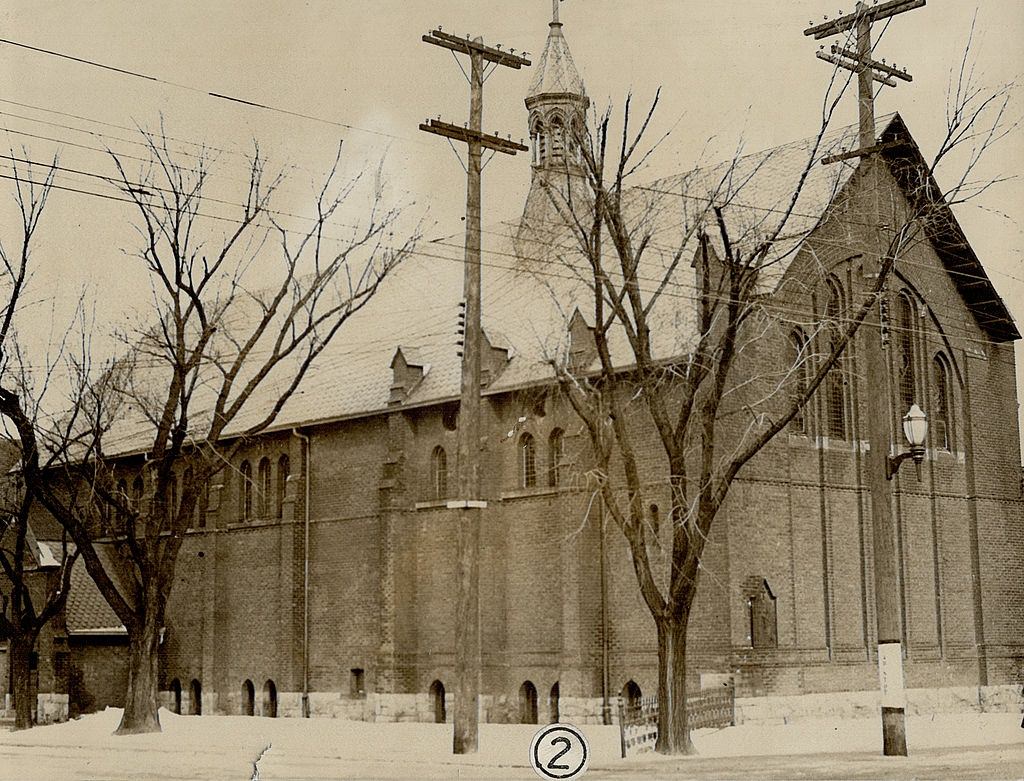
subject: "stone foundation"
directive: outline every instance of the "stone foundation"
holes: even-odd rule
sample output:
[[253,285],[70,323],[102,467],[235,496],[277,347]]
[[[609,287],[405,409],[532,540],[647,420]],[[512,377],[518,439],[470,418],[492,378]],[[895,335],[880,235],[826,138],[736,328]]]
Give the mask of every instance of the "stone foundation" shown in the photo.
[[37,702],[35,720],[38,725],[67,721],[69,716],[69,694],[41,693],[37,695]]

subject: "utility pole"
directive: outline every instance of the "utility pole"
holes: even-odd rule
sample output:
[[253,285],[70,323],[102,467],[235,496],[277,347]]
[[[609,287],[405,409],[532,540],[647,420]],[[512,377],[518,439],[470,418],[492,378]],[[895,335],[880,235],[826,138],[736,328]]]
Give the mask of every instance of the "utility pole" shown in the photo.
[[478,748],[478,732],[481,661],[479,601],[479,556],[481,511],[487,507],[480,490],[480,398],[482,334],[481,319],[481,186],[482,154],[484,148],[511,155],[529,149],[525,145],[482,132],[483,90],[486,63],[493,65],[491,72],[500,65],[517,69],[532,64],[523,56],[485,45],[480,37],[470,40],[445,33],[440,27],[421,37],[423,41],[470,57],[470,118],[467,128],[431,119],[418,127],[422,130],[466,143],[468,147],[466,225],[464,282],[465,332],[462,362],[457,454],[459,498],[447,502],[447,508],[460,510],[458,524],[457,601],[455,623],[455,691],[453,750],[455,754],[475,753]]
[[[868,480],[872,512],[876,614],[883,742],[883,754],[887,756],[906,756],[905,699],[895,539],[890,478],[891,420],[889,392],[867,394],[868,435],[870,448],[867,460]],[[876,143],[874,107],[874,82],[896,87],[896,79],[913,80],[905,71],[872,59],[871,31],[873,22],[925,6],[927,0],[892,0],[871,6],[858,2],[854,13],[807,28],[803,34],[819,39],[855,30],[856,50],[852,51],[834,44],[829,53],[818,51],[817,57],[858,75],[859,128],[859,149],[823,159],[826,164],[859,157],[865,160],[865,179],[874,192],[867,221],[875,250],[865,254],[865,272],[880,273],[884,245],[880,234],[878,196],[880,180],[877,154],[890,145]],[[887,295],[883,288],[879,296],[879,306],[872,308],[864,324],[867,328],[866,372],[876,387],[889,388],[883,306]]]

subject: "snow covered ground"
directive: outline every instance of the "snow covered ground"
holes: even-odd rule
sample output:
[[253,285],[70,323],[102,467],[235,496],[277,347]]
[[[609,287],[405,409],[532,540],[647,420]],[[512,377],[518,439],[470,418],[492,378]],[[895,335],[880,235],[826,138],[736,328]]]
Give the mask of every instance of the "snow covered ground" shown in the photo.
[[[179,716],[161,711],[162,734],[113,737],[121,711],[110,709],[72,722],[0,734],[0,779],[209,779],[213,781],[253,779],[256,766],[259,780],[298,779],[537,779],[527,762],[528,745],[538,727],[530,725],[481,725],[481,752],[458,758],[450,754],[451,726],[430,724],[376,724],[337,720],[272,719],[232,716]],[[986,714],[970,713],[908,718],[909,758],[880,758],[879,725],[875,719],[801,721],[790,725],[750,726],[700,731],[694,735],[699,757],[675,759],[649,754],[627,760],[620,759],[617,727],[588,726],[583,729],[591,746],[590,778],[1024,778],[1024,736],[1020,714]]]

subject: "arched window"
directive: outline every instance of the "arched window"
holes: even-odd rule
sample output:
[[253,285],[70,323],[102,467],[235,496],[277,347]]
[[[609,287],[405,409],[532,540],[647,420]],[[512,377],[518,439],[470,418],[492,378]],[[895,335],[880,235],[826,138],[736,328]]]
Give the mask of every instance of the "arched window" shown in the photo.
[[[810,381],[807,344],[806,336],[801,329],[797,328],[790,332],[789,339],[787,365],[786,369],[790,374],[790,391],[789,395],[790,403],[796,403],[805,394]],[[803,435],[809,434],[809,429],[806,405],[802,404],[788,424],[791,433]]]
[[519,690],[519,707],[520,723],[527,724],[536,724],[538,720],[538,697],[536,687],[531,681],[527,680],[521,686]]
[[254,685],[252,681],[248,679],[244,681],[242,688],[242,701],[241,714],[247,716],[253,716],[255,712],[254,706],[255,702],[255,696]]
[[167,504],[166,511],[168,522],[172,523],[176,520],[178,508],[178,484],[177,477],[172,473],[169,478],[167,496]]
[[283,507],[287,491],[287,484],[290,473],[290,457],[286,454],[282,454],[278,460],[277,483],[277,488],[275,498],[275,517],[280,520],[283,516]]
[[949,366],[943,354],[936,354],[933,363],[933,401],[931,415],[931,428],[935,448],[952,451],[954,447],[953,427],[951,413],[953,408]]
[[898,297],[895,342],[897,349],[896,361],[897,381],[900,403],[898,412],[901,417],[917,401],[916,396],[917,387],[915,365],[915,335],[916,331],[915,306],[904,291]]
[[264,717],[277,718],[277,691],[276,686],[273,680],[268,679],[265,683],[263,689],[263,703],[262,714]]
[[190,715],[202,715],[202,685],[198,679],[193,679],[190,684],[189,690],[190,696]]
[[560,715],[559,710],[560,687],[559,682],[556,681],[551,688],[549,698],[550,723],[558,723]]
[[435,723],[445,723],[446,719],[445,688],[442,682],[434,680],[429,688],[429,695],[431,702],[433,713]]
[[550,141],[550,156],[553,161],[557,162],[561,162],[563,158],[564,146],[564,124],[560,116],[555,116],[552,120],[551,124]]
[[533,141],[532,158],[533,165],[540,165],[544,162],[546,154],[546,139],[545,128],[542,122],[538,120],[534,125],[531,132],[531,137]]
[[[127,483],[125,479],[121,479],[117,482],[116,489],[116,499],[121,508],[127,508],[130,502]],[[124,509],[118,509],[117,516],[118,521],[124,522],[128,517]]]
[[536,448],[534,438],[530,433],[524,433],[521,437],[519,442],[520,458],[520,483],[522,488],[530,488],[535,487],[537,482],[536,465]]
[[140,475],[134,478],[131,491],[131,506],[137,513],[141,512],[144,492],[144,484],[142,476]]
[[755,648],[774,648],[778,646],[776,599],[766,580],[762,579],[760,587],[753,596],[748,597],[748,606],[750,625],[751,646]]
[[626,708],[639,708],[641,704],[642,693],[640,688],[635,681],[629,680],[624,686],[621,693],[623,704]]
[[181,714],[182,702],[182,687],[179,679],[176,678],[171,681],[170,690],[172,701],[172,712],[176,714]]
[[246,460],[241,463],[240,471],[239,513],[241,521],[246,522],[250,521],[253,516],[253,493],[252,470],[251,464]]
[[564,458],[564,431],[559,428],[555,428],[551,433],[549,437],[549,452],[548,485],[555,488],[561,484],[561,469]]
[[431,464],[432,482],[434,495],[434,499],[439,500],[445,499],[448,495],[448,487],[447,483],[448,473],[447,457],[446,452],[442,446],[436,446],[432,453]]
[[[847,439],[847,408],[845,366],[845,358],[841,356],[829,372],[825,380],[827,423],[828,436],[837,439]],[[834,278],[828,281],[828,300],[825,313],[826,320],[828,355],[833,353],[840,339],[840,319],[844,311],[842,291]]]
[[269,517],[270,500],[272,493],[272,485],[271,464],[268,457],[263,457],[260,461],[258,467],[258,490],[257,503],[258,513],[257,517],[261,518],[265,518]]

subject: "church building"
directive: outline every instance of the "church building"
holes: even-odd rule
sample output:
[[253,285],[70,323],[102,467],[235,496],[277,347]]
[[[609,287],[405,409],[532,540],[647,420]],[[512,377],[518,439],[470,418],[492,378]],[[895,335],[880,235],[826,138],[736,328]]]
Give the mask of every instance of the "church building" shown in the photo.
[[[166,704],[177,712],[302,716],[380,720],[447,720],[454,690],[457,512],[445,506],[456,485],[463,239],[458,235],[423,243],[331,344],[267,432],[249,443],[219,476],[181,551],[160,654]],[[1024,529],[1013,344],[1020,334],[952,214],[943,204],[944,220],[909,251],[891,279],[890,388],[862,372],[867,333],[860,333],[805,410],[740,472],[706,547],[689,635],[688,664],[692,688],[733,682],[737,697],[876,690],[878,684],[870,502],[865,474],[867,396],[886,392],[892,399],[894,433],[905,410],[915,402],[929,415],[929,438],[920,474],[907,464],[893,479],[899,602],[907,687],[974,687],[1020,682],[1024,676]],[[532,154],[518,163],[533,181],[521,221],[483,226],[482,488],[480,593],[483,719],[496,722],[600,722],[604,706],[658,691],[655,625],[640,595],[626,542],[608,518],[589,478],[588,435],[559,390],[549,362],[567,350],[585,367],[596,357],[587,340],[592,316],[560,253],[566,234],[549,188],[563,187],[568,200],[589,202],[576,142],[590,103],[559,20],[553,20],[524,103]],[[802,295],[802,314],[768,334],[749,359],[766,374],[829,335],[812,322],[848,309],[870,282],[869,269],[846,248],[864,228],[854,209],[866,186],[857,158],[835,166],[811,166],[777,270],[765,275],[766,295]],[[732,214],[745,226],[772,213],[793,189],[814,148],[812,138],[732,161],[744,186]],[[878,139],[903,141],[882,153],[884,201],[900,210],[917,197],[903,174],[921,155],[902,119],[895,114],[878,120]],[[658,240],[671,243],[697,182],[721,181],[721,167],[667,176],[646,187],[638,200],[657,199]],[[70,680],[99,680],[104,654],[81,636],[71,638]],[[664,317],[667,351],[690,321],[693,298],[679,293]],[[670,544],[668,486],[646,509],[654,540]],[[641,460],[652,484],[666,483],[660,446],[652,432]],[[831,134],[819,157],[857,137],[846,128]],[[144,454],[125,448],[124,470],[141,472]]]

